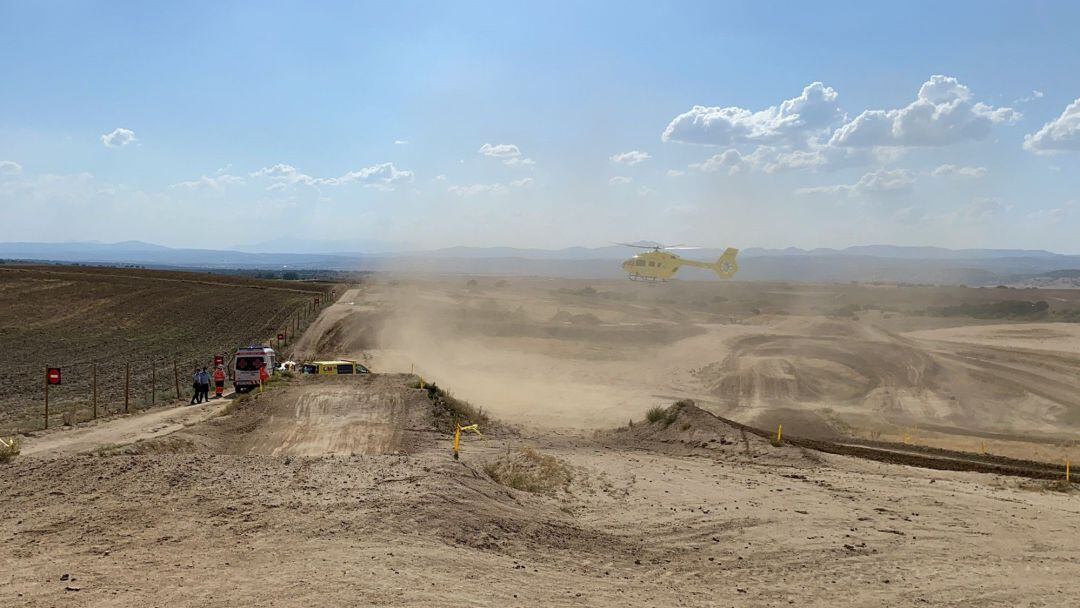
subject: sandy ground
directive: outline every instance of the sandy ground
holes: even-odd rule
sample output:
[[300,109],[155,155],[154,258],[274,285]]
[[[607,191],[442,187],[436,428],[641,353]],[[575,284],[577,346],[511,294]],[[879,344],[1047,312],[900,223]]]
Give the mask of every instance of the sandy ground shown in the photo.
[[[910,317],[868,309],[855,316],[764,314],[729,317],[694,309],[663,290],[686,287],[593,282],[595,295],[568,294],[559,281],[518,279],[501,287],[462,288],[464,281],[368,285],[361,297],[368,312],[344,314],[336,323],[340,331],[364,323],[381,327],[378,339],[354,343],[333,339],[320,344],[326,354],[368,359],[376,370],[415,371],[504,418],[539,429],[603,429],[642,415],[648,408],[689,397],[711,411],[742,422],[774,428],[782,423],[792,434],[892,440],[1058,462],[1080,459],[1080,356],[1076,351],[1078,325],[1065,323],[993,324],[975,320]],[[830,285],[796,295],[828,300]],[[695,299],[726,298],[722,283]],[[895,290],[881,290],[882,306],[896,298]],[[660,305],[648,305],[644,299],[660,297]]]
[[185,402],[170,404],[132,415],[110,418],[103,418],[91,423],[82,423],[76,427],[60,427],[47,431],[38,431],[22,439],[21,453],[26,456],[51,456],[73,454],[95,450],[103,446],[123,445],[167,435],[220,414],[234,396],[231,390],[221,398],[190,406]]
[[[1045,484],[966,473],[943,473],[869,462],[740,440],[736,431],[701,427],[691,419],[591,437],[557,432],[539,435],[504,433],[466,439],[460,462],[450,459],[449,437],[425,427],[426,396],[398,375],[341,383],[308,382],[280,388],[240,405],[237,410],[160,438],[94,455],[22,458],[0,470],[0,491],[7,507],[0,515],[0,537],[5,545],[0,595],[9,604],[25,606],[228,606],[233,605],[548,606],[836,606],[1066,606],[1080,601],[1080,585],[1075,580],[1080,509],[1078,494],[1047,491]],[[311,438],[283,433],[282,416],[310,417],[298,404],[311,395],[346,397],[355,417],[369,414],[394,427],[402,441],[387,442],[378,434],[312,447]],[[484,465],[523,445],[560,459],[574,470],[573,482],[550,496],[509,489],[487,478]],[[405,415],[384,417],[387,399]]]
[[908,332],[908,336],[920,339],[975,344],[1002,348],[1032,350],[1080,354],[1080,324],[1062,323],[1026,323],[1022,324],[999,324],[949,328]]
[[[708,410],[725,409],[724,395],[709,391],[709,352],[722,369],[725,355],[741,348],[768,359],[771,339],[805,340],[807,328],[875,355],[878,344],[909,346],[896,368],[887,357],[879,376],[900,382],[910,370],[946,356],[869,325],[813,326],[800,319],[761,319],[694,333],[636,326],[632,309],[592,309],[609,320],[578,327],[569,337],[521,336],[494,335],[480,325],[467,351],[436,352],[432,359],[463,355],[458,367],[513,371],[531,382],[476,403],[510,424],[482,423],[483,438],[466,435],[458,462],[451,458],[451,436],[436,423],[437,407],[409,374],[289,379],[222,412],[218,404],[127,417],[29,439],[26,453],[0,468],[0,543],[0,601],[19,606],[298,606],[325,605],[430,606],[1068,606],[1080,604],[1080,492],[1063,484],[984,474],[927,470],[772,444],[697,409],[685,407],[649,424],[640,406],[700,393]],[[401,304],[386,292],[357,293],[365,304],[323,312],[334,320],[316,324],[307,345],[323,354],[351,354],[365,323],[386,311],[377,302]],[[528,452],[569,480],[546,492],[520,491],[491,478],[492,467]],[[366,352],[380,372],[424,352],[404,342]],[[610,394],[578,394],[556,379],[559,393],[546,393],[543,377],[553,370],[582,385],[609,386]],[[643,349],[651,355],[669,349],[664,366],[635,376],[624,372],[644,360],[627,354]],[[644,399],[596,408],[608,396],[631,395],[663,379]],[[459,396],[473,397],[469,383],[459,390],[454,375],[432,375]],[[566,428],[576,406],[597,431]],[[514,359],[524,343],[545,358]],[[1026,367],[1008,359],[988,361],[1019,373]],[[642,330],[661,345],[643,346],[634,335]],[[545,366],[532,377],[521,372],[520,363]],[[432,317],[454,332],[458,318]],[[413,329],[436,331],[410,315]],[[582,370],[591,356],[601,371]],[[813,384],[835,391],[842,381]],[[522,307],[536,300],[517,292]],[[798,370],[830,368],[817,362]],[[461,304],[445,290],[437,296]],[[500,400],[520,391],[519,401]],[[784,398],[797,405],[798,391]]]

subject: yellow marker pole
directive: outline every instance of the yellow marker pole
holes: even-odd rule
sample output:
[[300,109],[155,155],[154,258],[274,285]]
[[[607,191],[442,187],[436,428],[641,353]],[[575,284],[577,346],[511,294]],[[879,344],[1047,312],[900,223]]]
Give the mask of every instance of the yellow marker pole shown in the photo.
[[778,444],[781,443],[782,439],[782,424],[779,424],[777,434],[776,441]]
[[455,429],[453,441],[453,456],[455,460],[459,460],[459,448],[460,442],[461,428],[459,424],[455,422]]
[[986,449],[986,445],[985,441],[982,441],[981,444],[981,451],[984,455],[985,454],[987,453]]

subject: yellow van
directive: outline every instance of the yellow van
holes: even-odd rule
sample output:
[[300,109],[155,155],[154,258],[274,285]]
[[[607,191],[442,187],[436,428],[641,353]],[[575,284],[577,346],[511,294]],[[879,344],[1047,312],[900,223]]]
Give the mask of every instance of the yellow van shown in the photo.
[[306,374],[336,375],[359,374],[367,374],[371,371],[363,365],[353,361],[343,360],[337,360],[333,361],[317,361],[302,364],[301,373]]

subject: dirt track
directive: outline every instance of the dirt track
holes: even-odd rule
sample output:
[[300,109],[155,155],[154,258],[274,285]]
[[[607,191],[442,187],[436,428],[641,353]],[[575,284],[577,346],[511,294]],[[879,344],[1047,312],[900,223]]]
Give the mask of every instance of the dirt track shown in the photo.
[[[926,606],[1065,606],[1080,603],[1080,587],[1075,580],[1080,533],[1080,502],[1076,490],[1054,491],[1054,484],[1001,475],[900,466],[918,459],[961,462],[985,471],[1009,462],[878,443],[873,460],[811,450],[804,445],[853,454],[869,447],[793,439],[772,447],[767,435],[686,405],[649,424],[637,415],[596,434],[525,424],[484,426],[485,438],[465,437],[460,462],[450,458],[450,435],[437,430],[432,402],[409,375],[388,374],[364,377],[296,378],[238,403],[227,415],[187,420],[169,434],[87,454],[51,453],[39,449],[0,468],[0,541],[0,598],[16,606],[258,605],[531,606]],[[521,447],[553,459],[570,472],[570,481],[545,495],[515,490],[490,478],[487,466],[519,453]],[[498,411],[500,402],[478,403]]]
[[[409,387],[408,377],[390,376],[350,384],[296,382],[239,405],[235,411],[160,438],[94,455],[24,458],[1,470],[0,489],[8,508],[0,515],[0,536],[5,542],[0,598],[24,606],[269,605],[532,606],[778,605],[963,606],[1067,605],[1080,600],[1074,577],[1079,508],[1076,495],[1051,492],[1006,478],[900,467],[808,452],[796,447],[777,448],[701,411],[682,410],[670,425],[644,423],[593,438],[558,433],[535,436],[499,435],[465,441],[462,462],[449,458],[449,436],[430,432],[426,393]],[[297,443],[278,417],[306,418],[299,398],[308,391],[346,397],[358,414],[377,412],[393,394],[407,416],[390,419],[404,442],[364,441],[328,447],[336,456],[271,456],[273,444],[310,450],[312,436]],[[573,466],[572,484],[550,497],[513,490],[488,479],[483,465],[524,444]]]

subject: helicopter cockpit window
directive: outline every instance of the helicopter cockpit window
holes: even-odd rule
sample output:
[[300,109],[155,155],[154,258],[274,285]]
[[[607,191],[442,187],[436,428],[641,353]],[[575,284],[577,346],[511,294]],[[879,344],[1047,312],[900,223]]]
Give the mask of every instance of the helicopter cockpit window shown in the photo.
[[646,261],[641,259],[637,259],[639,260],[636,260],[635,265],[640,266],[644,266],[646,265]]

